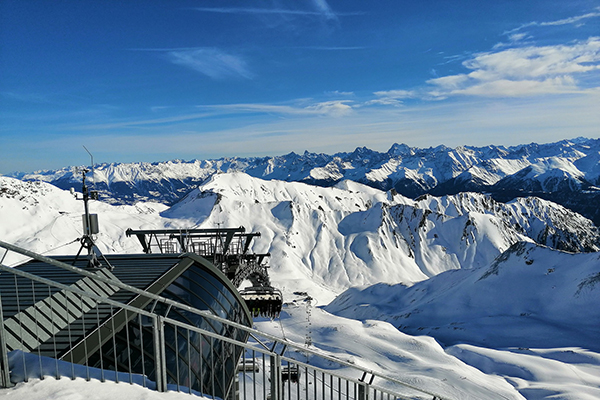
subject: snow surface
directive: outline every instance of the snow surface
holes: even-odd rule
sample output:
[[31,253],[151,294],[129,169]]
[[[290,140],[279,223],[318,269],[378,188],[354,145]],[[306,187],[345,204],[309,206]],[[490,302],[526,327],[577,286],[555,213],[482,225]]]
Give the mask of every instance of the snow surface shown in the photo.
[[[472,194],[438,197],[428,196],[415,200],[346,180],[330,188],[255,178],[243,173],[215,174],[172,208],[152,202],[120,207],[94,200],[89,206],[100,218],[99,248],[106,253],[140,253],[138,241],[125,235],[126,228],[139,229],[242,226],[263,235],[253,244],[255,253],[271,252],[271,281],[283,291],[286,304],[280,320],[256,320],[256,327],[303,344],[308,334],[314,346],[336,356],[457,399],[531,399],[554,398],[585,399],[600,398],[600,361],[599,332],[600,260],[598,253],[578,253],[598,249],[598,234],[590,221],[557,205],[537,199],[520,199],[504,206],[483,195]],[[67,192],[47,184],[0,177],[0,239],[45,254],[75,254],[80,247],[82,203]],[[187,394],[159,394],[134,385],[47,379],[0,391],[12,399],[63,398],[112,399],[116,398],[155,399]],[[2,262],[10,266],[23,261],[10,252]],[[576,254],[554,250],[566,247]],[[301,292],[313,297],[310,304]]]
[[82,378],[71,379],[65,377],[58,380],[52,377],[46,377],[42,379],[33,379],[25,383],[19,383],[14,388],[0,389],[0,399],[15,400],[113,400],[117,399],[138,400],[189,400],[193,398],[189,394],[174,392],[160,393],[140,386],[122,382],[118,383],[108,381],[102,382],[94,378],[89,382]]
[[488,267],[469,270],[448,271],[410,287],[381,283],[363,288],[351,288],[328,305],[325,309],[332,313],[353,318],[386,320],[406,333],[432,335],[445,346],[463,342],[496,348],[519,347],[584,347],[600,353],[600,308],[596,306],[600,301],[600,253],[575,254],[560,252],[529,243],[517,243]]

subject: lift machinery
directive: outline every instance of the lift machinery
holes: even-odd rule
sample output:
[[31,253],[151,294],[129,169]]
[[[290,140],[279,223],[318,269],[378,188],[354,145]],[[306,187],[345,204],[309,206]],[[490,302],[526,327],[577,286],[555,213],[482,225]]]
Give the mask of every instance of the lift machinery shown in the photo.
[[[246,233],[244,227],[234,228],[173,229],[151,230],[136,230],[128,229],[125,235],[137,237],[145,253],[192,253],[202,256],[210,261],[225,274],[238,290],[253,315],[274,318],[279,316],[283,302],[281,291],[271,286],[268,274],[268,266],[264,261],[270,254],[258,254],[250,251],[252,239],[261,235],[257,232]],[[244,281],[252,283],[250,287],[239,289]]]

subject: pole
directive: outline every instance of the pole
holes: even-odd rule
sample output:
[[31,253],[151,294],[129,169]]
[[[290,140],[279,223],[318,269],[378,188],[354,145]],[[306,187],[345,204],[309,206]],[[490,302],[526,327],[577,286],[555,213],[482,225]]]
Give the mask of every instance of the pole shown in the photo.
[[7,350],[6,346],[4,325],[2,305],[1,296],[0,297],[0,353],[1,351],[0,360],[0,386],[5,388],[13,386],[10,380],[10,372],[8,362]]

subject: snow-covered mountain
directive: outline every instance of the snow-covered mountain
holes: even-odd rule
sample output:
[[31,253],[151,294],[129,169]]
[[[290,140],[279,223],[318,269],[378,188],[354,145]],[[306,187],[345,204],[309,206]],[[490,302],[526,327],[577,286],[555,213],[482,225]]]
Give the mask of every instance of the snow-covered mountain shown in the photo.
[[[575,252],[600,250],[600,234],[591,221],[556,204],[535,198],[519,199],[506,204],[494,201],[490,196],[473,193],[439,197],[425,196],[412,200],[392,191],[386,192],[348,180],[331,187],[320,187],[297,182],[267,181],[239,172],[214,175],[172,207],[151,203],[115,206],[100,202],[92,202],[93,211],[100,214],[101,232],[99,238],[101,249],[108,252],[137,252],[136,242],[124,237],[126,228],[140,229],[170,227],[187,227],[244,226],[251,231],[261,231],[262,237],[254,250],[260,253],[272,253],[272,271],[288,280],[278,282],[281,286],[314,292],[315,286],[327,288],[322,295],[329,299],[351,286],[379,283],[411,283],[421,281],[451,269],[468,269],[486,266],[516,242],[527,241]],[[12,242],[37,251],[52,249],[80,236],[81,203],[67,192],[41,182],[25,182],[1,176],[0,211],[6,216],[0,228],[0,236],[12,238]],[[79,244],[72,243],[71,250]]]
[[454,217],[471,213],[481,213],[498,217],[518,232],[522,232],[537,243],[556,249],[574,252],[598,251],[597,233],[598,229],[587,219],[555,203],[535,197],[518,198],[507,203],[496,202],[491,196],[474,193],[459,193],[461,194],[438,197],[427,195],[417,198],[416,203],[434,212]]
[[409,287],[405,285],[381,283],[364,288],[352,288],[339,296],[325,309],[329,312],[346,317],[362,319],[375,319],[387,321],[406,333],[432,336],[446,346],[464,342],[497,348],[516,347],[538,348],[579,346],[600,352],[600,309],[596,306],[600,300],[600,264],[598,253],[578,254],[561,252],[531,243],[520,242],[514,245],[486,267],[472,270],[449,271]]
[[[209,174],[201,184],[173,206],[144,202],[133,205],[118,205],[92,200],[90,210],[99,214],[100,230],[97,243],[103,252],[133,253],[142,251],[136,240],[125,236],[126,228],[141,229],[242,226],[262,234],[253,244],[255,253],[271,252],[271,281],[284,292],[285,306],[280,321],[257,321],[257,327],[302,343],[308,333],[320,349],[352,362],[433,388],[455,399],[512,399],[558,397],[584,399],[600,397],[600,351],[593,340],[599,336],[598,291],[600,235],[591,221],[559,205],[536,198],[521,198],[504,204],[485,194],[471,193],[441,196],[425,195],[413,200],[393,190],[385,191],[346,179],[328,187],[278,180],[266,180],[240,172]],[[45,254],[72,254],[78,251],[83,204],[67,191],[43,182],[28,182],[0,176],[0,239]],[[9,253],[2,263],[12,265],[20,260]]]
[[[600,201],[600,139],[577,138],[548,144],[529,144],[510,147],[498,146],[449,148],[444,146],[424,149],[395,144],[385,153],[359,148],[350,153],[324,154],[305,153],[301,155],[292,153],[283,156],[256,158],[226,158],[215,160],[173,161],[157,163],[107,164],[96,165],[93,180],[105,199],[116,204],[132,204],[138,201],[153,201],[172,205],[195,187],[214,174],[240,171],[261,179],[303,182],[323,186],[331,186],[343,180],[352,180],[382,190],[393,190],[412,199],[428,192],[438,196],[468,191],[488,193],[500,201],[509,201],[517,197],[537,196],[563,205],[586,216],[600,226],[600,209],[594,205]],[[42,180],[67,190],[82,179],[73,166],[62,170],[10,175],[25,180]]]

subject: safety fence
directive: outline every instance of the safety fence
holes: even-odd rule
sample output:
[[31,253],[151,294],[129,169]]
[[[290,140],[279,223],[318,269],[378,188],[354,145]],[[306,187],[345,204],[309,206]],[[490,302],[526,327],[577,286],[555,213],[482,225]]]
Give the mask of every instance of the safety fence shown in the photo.
[[[8,387],[31,378],[62,377],[108,380],[136,384],[158,391],[178,391],[207,397],[236,400],[338,400],[445,399],[443,396],[330,356],[314,347],[307,347],[251,328],[175,301],[122,283],[105,274],[71,266],[0,241],[0,246],[81,275],[81,279],[69,285],[0,264],[0,274],[4,274],[3,285],[14,285],[15,295],[8,299],[0,286],[0,387]],[[151,300],[148,305],[142,308],[119,300],[121,293]],[[95,283],[97,287],[85,283],[86,279]]]

